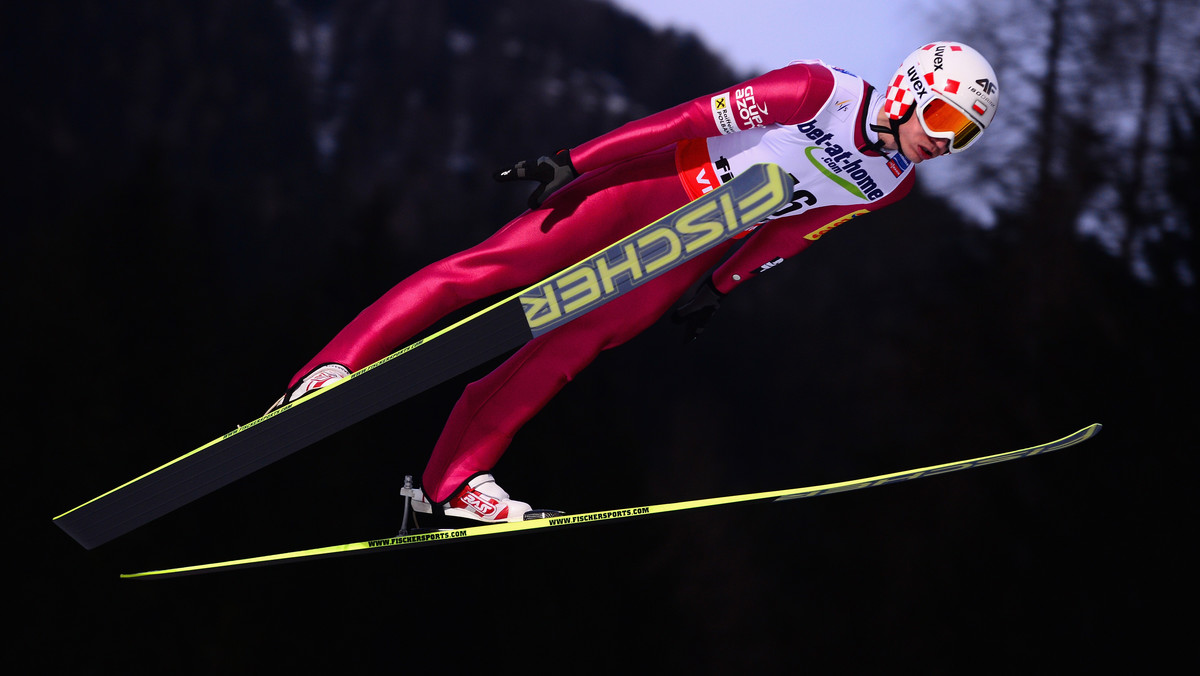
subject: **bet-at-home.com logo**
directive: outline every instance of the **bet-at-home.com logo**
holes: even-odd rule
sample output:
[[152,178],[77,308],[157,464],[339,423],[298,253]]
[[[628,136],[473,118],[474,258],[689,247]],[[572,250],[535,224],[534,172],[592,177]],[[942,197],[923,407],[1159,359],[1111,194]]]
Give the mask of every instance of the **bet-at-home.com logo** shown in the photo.
[[[885,193],[862,165],[862,157],[831,142],[833,134],[816,127],[815,122],[811,121],[798,126],[798,130],[818,144],[805,149],[805,154],[814,166],[835,183],[860,199],[868,201],[874,201],[883,197]],[[823,153],[820,158],[816,156]]]

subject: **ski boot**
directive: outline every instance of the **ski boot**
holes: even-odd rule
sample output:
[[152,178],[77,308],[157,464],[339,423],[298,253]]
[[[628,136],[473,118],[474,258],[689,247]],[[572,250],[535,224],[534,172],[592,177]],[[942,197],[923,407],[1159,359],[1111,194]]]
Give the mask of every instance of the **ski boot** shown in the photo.
[[287,404],[298,400],[321,388],[350,375],[350,369],[340,364],[331,363],[321,365],[312,370],[297,383],[286,391],[265,413],[270,413]]
[[432,514],[435,510],[448,516],[470,519],[487,523],[496,523],[528,520],[558,515],[563,513],[553,510],[532,510],[529,504],[511,499],[508,493],[498,486],[490,473],[484,473],[475,476],[447,501],[437,506],[431,503],[420,488],[405,488],[405,495],[411,498],[412,509],[418,513]]

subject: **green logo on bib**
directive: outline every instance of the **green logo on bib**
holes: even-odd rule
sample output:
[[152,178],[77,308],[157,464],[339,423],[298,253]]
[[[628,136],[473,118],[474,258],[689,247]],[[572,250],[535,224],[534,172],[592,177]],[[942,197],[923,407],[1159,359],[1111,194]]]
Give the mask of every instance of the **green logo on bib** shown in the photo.
[[[863,181],[869,181],[872,188],[876,186],[866,171],[857,166],[862,160],[856,159],[851,167],[839,167],[827,153],[823,162],[814,156],[814,151],[820,151],[825,150],[819,146],[806,147],[805,153],[809,160],[827,177],[859,199],[868,200],[867,196],[859,186],[834,172],[833,167],[839,172],[844,172],[850,170],[856,170],[864,175]],[[848,174],[853,177],[854,173]]]

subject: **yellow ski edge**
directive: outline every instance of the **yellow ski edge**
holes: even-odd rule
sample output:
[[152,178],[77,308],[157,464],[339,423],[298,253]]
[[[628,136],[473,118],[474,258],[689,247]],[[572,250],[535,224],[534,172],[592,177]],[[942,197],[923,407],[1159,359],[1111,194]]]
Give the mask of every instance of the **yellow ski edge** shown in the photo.
[[474,537],[486,537],[532,530],[648,516],[686,510],[764,500],[785,501],[854,490],[932,476],[1060,450],[1078,444],[1095,436],[1103,427],[1096,423],[1058,440],[1018,450],[858,479],[799,488],[778,490],[621,509],[559,516],[550,518],[429,532],[248,558],[120,575],[124,579],[165,577],[285,562],[292,559],[323,557],[360,552],[365,550],[420,545],[446,540],[462,540]]

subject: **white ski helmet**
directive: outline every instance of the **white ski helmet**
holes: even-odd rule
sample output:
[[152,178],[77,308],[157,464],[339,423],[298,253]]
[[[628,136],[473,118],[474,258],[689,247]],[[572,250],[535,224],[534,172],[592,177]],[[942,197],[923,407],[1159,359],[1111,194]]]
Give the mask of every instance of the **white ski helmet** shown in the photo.
[[999,98],[997,76],[988,61],[972,47],[956,42],[933,42],[911,53],[896,72],[886,91],[885,111],[898,138],[898,127],[915,113],[929,137],[949,139],[949,153],[960,152],[974,143],[994,118]]

